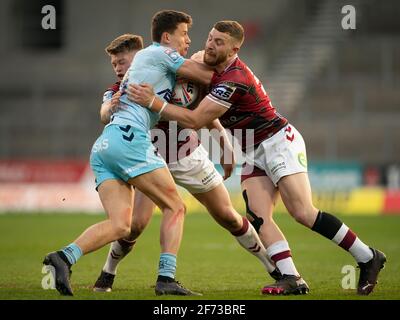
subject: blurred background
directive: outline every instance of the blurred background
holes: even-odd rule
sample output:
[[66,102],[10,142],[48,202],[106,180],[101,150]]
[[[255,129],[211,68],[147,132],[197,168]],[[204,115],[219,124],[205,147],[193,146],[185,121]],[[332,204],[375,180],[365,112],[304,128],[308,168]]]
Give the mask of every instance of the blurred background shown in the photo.
[[[250,0],[246,2],[231,0],[174,1],[114,0],[68,0],[1,0],[0,6],[0,212],[39,211],[73,211],[98,212],[102,210],[94,186],[94,181],[88,162],[91,146],[103,128],[98,116],[104,90],[116,80],[104,49],[111,40],[123,33],[142,34],[146,45],[150,44],[150,21],[154,13],[163,9],[183,10],[193,17],[191,54],[203,48],[208,32],[217,20],[237,20],[244,26],[246,39],[240,55],[263,83],[275,106],[302,134],[306,142],[310,176],[316,202],[328,211],[353,214],[395,214],[400,212],[400,1],[354,0],[350,1],[306,0]],[[53,5],[56,10],[56,29],[42,29],[44,5]],[[235,176],[226,182],[238,207],[243,208],[240,192],[239,177]],[[341,13],[344,5],[352,5],[355,10],[355,29],[343,29],[342,22],[348,12]],[[196,210],[196,204],[188,198],[189,208]]]

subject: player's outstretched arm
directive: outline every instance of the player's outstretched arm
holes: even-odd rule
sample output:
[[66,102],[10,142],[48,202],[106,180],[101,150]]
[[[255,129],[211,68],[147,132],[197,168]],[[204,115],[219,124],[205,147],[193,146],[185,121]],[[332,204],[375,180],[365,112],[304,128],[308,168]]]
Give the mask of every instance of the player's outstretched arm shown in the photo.
[[220,163],[224,171],[224,181],[231,176],[233,171],[235,167],[235,160],[234,151],[224,128],[218,119],[215,119],[207,125],[208,129],[209,129],[212,136],[219,144],[222,151],[221,157],[220,159]]
[[200,63],[192,59],[186,59],[184,63],[178,68],[177,73],[178,76],[194,81],[204,85],[209,85],[211,81],[214,71],[211,67],[208,66],[203,63]]
[[143,83],[139,85],[135,84],[129,84],[127,91],[128,99],[129,99],[142,106],[160,114],[166,120],[171,120],[176,121],[183,127],[197,130],[208,125],[212,121],[223,115],[228,109],[214,102],[206,97],[201,101],[199,105],[195,110],[191,110],[176,106],[163,101],[156,96],[151,85]]

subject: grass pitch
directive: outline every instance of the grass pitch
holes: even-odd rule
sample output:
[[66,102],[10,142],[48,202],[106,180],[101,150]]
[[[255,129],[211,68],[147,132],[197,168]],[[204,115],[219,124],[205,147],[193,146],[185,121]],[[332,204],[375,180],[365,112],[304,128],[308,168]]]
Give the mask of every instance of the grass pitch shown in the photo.
[[[379,279],[379,284],[375,289],[374,293],[367,297],[360,297],[355,294],[355,290],[342,288],[342,268],[346,265],[356,266],[355,262],[349,254],[326,239],[298,224],[286,214],[276,215],[276,220],[289,241],[297,268],[310,286],[310,293],[305,296],[261,296],[260,289],[266,284],[272,282],[259,261],[241,248],[232,236],[218,225],[205,213],[188,214],[186,219],[184,236],[178,258],[177,279],[189,288],[204,294],[200,299],[221,300],[349,299],[383,299],[400,300],[400,282],[398,272],[400,268],[400,216],[372,216],[358,217],[342,216],[341,219],[360,236],[363,241],[385,252],[389,260]],[[87,227],[96,222],[103,220],[104,215],[64,214],[0,214],[0,299],[98,299],[171,300],[199,299],[195,297],[155,297],[154,289],[160,249],[159,244],[160,215],[155,216],[131,253],[120,265],[112,293],[94,293],[91,289],[104,263],[108,250],[108,246],[98,251],[85,256],[73,267],[72,284],[74,291],[74,297],[62,297],[54,290],[44,290],[41,286],[42,276],[42,261],[46,253],[56,250],[70,243]]]

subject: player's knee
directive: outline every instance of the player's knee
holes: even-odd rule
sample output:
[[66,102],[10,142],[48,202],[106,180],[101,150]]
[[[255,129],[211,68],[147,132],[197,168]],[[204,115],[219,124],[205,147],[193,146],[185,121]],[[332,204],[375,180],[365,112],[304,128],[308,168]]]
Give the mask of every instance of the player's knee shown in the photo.
[[223,217],[222,215],[224,225],[230,232],[234,232],[241,229],[243,225],[243,220],[242,216],[235,211],[233,207],[228,207],[223,210]]
[[178,205],[177,206],[174,211],[175,211],[175,214],[180,216],[184,217],[187,211],[186,205],[182,202]]
[[127,238],[130,236],[131,232],[131,221],[128,219],[121,219],[119,220],[114,222],[112,226],[114,235],[116,238],[117,239],[123,238]]
[[182,201],[178,200],[176,201],[172,201],[164,207],[162,209],[163,214],[166,215],[170,215],[174,216],[174,219],[184,219],[184,217],[186,213],[186,207],[184,203]]
[[185,218],[186,212],[186,207],[184,203],[182,202],[174,211],[173,213],[175,217],[175,221],[182,220],[182,222]]
[[131,226],[131,236],[136,238],[143,232],[146,227],[148,223],[148,221],[136,220],[134,219]]
[[303,224],[305,223],[306,219],[305,219],[306,217],[303,211],[294,211],[292,214],[293,217],[298,223]]
[[131,233],[131,229],[129,225],[123,224],[118,224],[115,229],[115,233],[117,234],[117,238],[125,238],[129,237],[130,233]]
[[213,210],[209,208],[209,212],[218,223],[220,225],[224,228],[230,232],[235,232],[241,229],[243,224],[243,219],[241,215],[235,211],[235,209],[231,206],[227,205],[225,206],[218,206],[218,208],[213,208]]
[[296,221],[301,224],[307,227],[311,227],[312,226],[312,222],[313,220],[311,216],[312,216],[312,210],[308,208],[305,206],[298,206],[294,208],[287,211],[289,211],[289,212]]

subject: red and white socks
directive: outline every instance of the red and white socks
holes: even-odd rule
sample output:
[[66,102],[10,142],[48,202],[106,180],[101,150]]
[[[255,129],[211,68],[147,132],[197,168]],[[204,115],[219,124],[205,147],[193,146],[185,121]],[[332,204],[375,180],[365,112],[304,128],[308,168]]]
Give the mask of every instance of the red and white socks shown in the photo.
[[281,240],[276,242],[271,245],[266,249],[268,257],[275,263],[277,267],[280,271],[282,275],[291,275],[300,276],[294,264],[289,246],[287,240]]
[[259,237],[256,231],[252,225],[245,217],[241,217],[243,218],[243,223],[242,228],[238,231],[232,233],[242,247],[255,256],[262,262],[268,273],[270,273],[274,271],[276,267],[274,266],[268,258],[266,250]]
[[373,258],[373,253],[367,245],[362,242],[352,230],[336,217],[330,214],[325,212],[319,211],[315,222],[312,228],[312,230],[318,233],[331,240],[338,245],[347,251],[353,256],[358,263],[363,263],[367,262]]
[[130,241],[123,239],[122,239],[112,242],[107,258],[106,262],[103,268],[103,271],[111,274],[115,275],[117,271],[117,267],[119,263],[132,249],[136,241],[137,240]]

